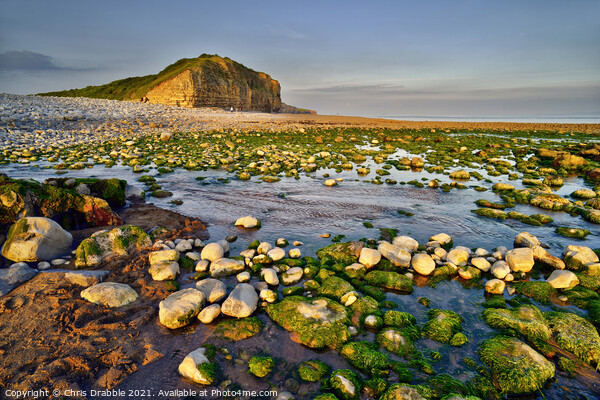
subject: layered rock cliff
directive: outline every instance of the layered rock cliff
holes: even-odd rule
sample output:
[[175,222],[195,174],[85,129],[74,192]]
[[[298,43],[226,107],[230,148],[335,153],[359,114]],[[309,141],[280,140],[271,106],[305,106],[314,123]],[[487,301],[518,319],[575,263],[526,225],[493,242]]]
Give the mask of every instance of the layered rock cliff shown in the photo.
[[268,74],[250,69],[228,58],[204,54],[197,58],[191,59],[182,59],[164,69],[159,74],[118,80],[102,86],[95,86],[59,92],[44,93],[41,95],[102,98],[120,100],[138,100],[154,103],[186,107],[215,107],[228,109],[232,107],[239,110],[250,111],[277,112],[282,107],[279,82],[271,78]]

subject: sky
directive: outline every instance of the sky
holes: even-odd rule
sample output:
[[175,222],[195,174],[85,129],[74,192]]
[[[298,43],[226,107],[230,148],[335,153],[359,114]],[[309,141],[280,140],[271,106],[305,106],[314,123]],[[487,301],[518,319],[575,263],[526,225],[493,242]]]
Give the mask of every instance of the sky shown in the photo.
[[203,53],[218,54],[269,74],[280,82],[282,100],[288,104],[316,110],[321,114],[381,116],[517,117],[536,116],[547,117],[600,118],[600,0],[488,0],[296,1],[110,0],[0,0],[0,92],[27,94],[97,85],[128,77],[155,74],[178,59],[196,57]]

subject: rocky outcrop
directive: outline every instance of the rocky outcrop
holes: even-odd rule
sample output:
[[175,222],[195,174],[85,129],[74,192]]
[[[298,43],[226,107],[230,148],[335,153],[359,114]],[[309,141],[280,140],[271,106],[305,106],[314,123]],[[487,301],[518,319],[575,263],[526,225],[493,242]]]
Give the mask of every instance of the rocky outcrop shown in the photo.
[[311,110],[301,109],[281,103],[279,82],[271,78],[268,74],[250,69],[226,57],[215,55],[203,54],[197,58],[179,60],[156,75],[128,78],[112,82],[105,85],[95,86],[58,92],[43,93],[40,95],[100,98],[119,100],[132,100],[190,108],[199,107],[211,107],[249,111],[296,113],[317,113]]

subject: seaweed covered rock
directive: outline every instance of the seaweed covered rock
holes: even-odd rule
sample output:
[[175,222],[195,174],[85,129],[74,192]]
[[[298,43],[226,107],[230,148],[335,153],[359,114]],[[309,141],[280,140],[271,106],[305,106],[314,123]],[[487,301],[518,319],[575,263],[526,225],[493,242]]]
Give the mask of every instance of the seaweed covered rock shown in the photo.
[[506,309],[492,308],[486,309],[483,313],[483,317],[486,323],[493,328],[502,329],[509,329],[518,334],[521,334],[531,340],[540,340],[547,341],[551,335],[550,329],[541,311],[536,307],[532,305],[525,305],[511,310]]
[[382,271],[376,270],[370,272],[365,275],[365,280],[369,285],[381,287],[386,289],[412,293],[413,289],[413,284],[411,279],[405,276],[392,271]]
[[585,271],[588,265],[599,262],[599,257],[591,248],[584,246],[568,245],[563,252],[564,260],[567,268],[571,270],[580,271]]
[[600,337],[593,324],[583,318],[571,313],[553,312],[546,312],[545,316],[555,337],[557,344],[562,348],[574,354],[582,360],[597,368],[600,364]]
[[526,344],[517,339],[503,336],[497,336],[483,342],[478,350],[481,360],[490,368],[494,385],[502,392],[508,394],[517,394],[534,392],[541,388],[544,383],[555,376],[555,365]]
[[422,332],[423,336],[429,337],[429,338],[442,343],[450,343],[455,334],[459,333],[462,329],[462,324],[461,326],[462,318],[457,313],[449,310],[432,309],[428,311],[429,320],[423,328]]
[[177,329],[190,323],[197,316],[205,302],[205,295],[199,290],[192,288],[188,288],[174,293],[170,295],[164,300],[159,303],[159,317],[160,323],[170,329]]
[[530,204],[534,206],[539,207],[543,209],[557,211],[562,211],[566,206],[572,204],[569,200],[562,197],[558,195],[551,193],[539,193],[538,195],[530,200]]
[[318,381],[322,379],[330,372],[331,368],[325,363],[319,360],[316,359],[303,362],[298,366],[297,371],[299,376],[303,381],[312,382]]
[[6,240],[2,248],[2,255],[8,259],[16,262],[29,261],[52,260],[70,252],[73,240],[72,235],[61,227],[58,223],[50,219],[42,217],[27,217],[19,220],[9,228]]
[[266,376],[271,372],[275,365],[274,360],[270,357],[262,357],[254,356],[248,361],[249,372],[257,377],[261,378]]
[[37,216],[51,218],[60,218],[73,227],[80,225],[87,227],[110,225],[119,225],[123,223],[118,215],[114,213],[107,201],[100,198],[78,193],[76,191],[34,181],[5,178],[0,179],[0,224],[8,224],[16,222],[20,218]]
[[217,326],[213,334],[216,336],[235,341],[243,340],[252,337],[259,333],[263,327],[263,323],[256,317],[248,317],[246,318],[222,320]]
[[402,328],[416,324],[416,319],[414,316],[407,312],[398,311],[394,310],[389,310],[384,313],[383,317],[383,321],[385,325],[400,328]]
[[201,347],[188,354],[179,366],[178,371],[180,375],[198,384],[205,385],[212,385],[215,381],[216,369],[216,365],[210,362],[206,354],[207,348]]
[[419,385],[413,385],[398,383],[390,386],[380,399],[381,400],[427,400],[431,398],[432,394],[431,390],[427,386]]
[[347,400],[358,400],[362,387],[359,376],[347,369],[343,369],[341,370],[337,370],[333,372],[329,381],[329,385],[331,388],[340,399]]
[[292,333],[299,342],[309,347],[316,348],[339,348],[350,339],[350,334],[346,325],[350,322],[346,308],[335,301],[325,298],[319,298],[311,299],[300,296],[288,296],[278,303],[268,305],[266,310],[271,319]]
[[361,341],[357,342],[351,342],[344,345],[339,354],[348,361],[352,366],[361,371],[370,375],[375,374],[377,375],[380,371],[386,371],[389,367],[389,362],[386,356],[382,353],[380,353],[374,345],[365,341]]
[[333,261],[335,263],[342,263],[348,265],[352,264],[358,261],[363,247],[364,246],[362,242],[345,242],[343,243],[335,243],[318,250],[317,255],[322,261],[329,260]]
[[321,296],[328,297],[334,299],[338,301],[347,293],[354,291],[354,287],[349,283],[343,279],[335,276],[330,276],[322,282],[321,286],[317,290],[317,294]]
[[76,257],[75,264],[77,268],[94,266],[100,263],[104,259],[112,255],[117,255],[121,256],[129,254],[133,249],[152,246],[152,242],[149,236],[145,233],[143,229],[130,225],[114,228],[110,231],[101,231],[82,241],[76,250]]
[[376,340],[379,345],[389,351],[400,356],[407,356],[412,353],[415,349],[413,341],[409,332],[392,327],[388,327],[379,332],[376,337]]

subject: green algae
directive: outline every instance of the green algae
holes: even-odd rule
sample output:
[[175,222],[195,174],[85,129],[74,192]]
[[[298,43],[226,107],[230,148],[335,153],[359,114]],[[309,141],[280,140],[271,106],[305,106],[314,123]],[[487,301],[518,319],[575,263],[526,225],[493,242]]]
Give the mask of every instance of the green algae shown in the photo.
[[257,317],[246,317],[248,318],[224,320],[219,322],[213,334],[216,336],[221,337],[235,341],[246,339],[256,335],[262,330],[263,324]]
[[410,336],[410,332],[391,327],[389,327],[382,330],[377,334],[376,339],[377,342],[380,346],[393,353],[400,356],[407,356],[415,351],[415,347],[413,341]]
[[516,336],[522,335],[531,340],[542,340],[546,341],[550,339],[551,333],[550,329],[541,311],[536,307],[532,305],[526,305],[513,309],[498,309],[494,308],[486,309],[483,313],[483,318],[488,325],[497,329],[509,330]]
[[527,282],[517,282],[513,284],[513,288],[515,289],[516,293],[524,295],[532,298],[537,302],[545,304],[550,303],[550,298],[556,291],[549,283],[542,281],[529,281]]
[[254,356],[248,361],[249,372],[257,377],[262,378],[269,374],[275,366],[274,360],[270,357],[262,357]]
[[562,348],[572,353],[585,362],[597,368],[600,364],[600,337],[593,324],[578,315],[570,313],[554,312],[546,312],[545,316],[556,340],[556,343]]
[[448,310],[432,309],[428,311],[429,320],[422,329],[422,335],[439,342],[444,343],[450,343],[455,334],[459,333],[462,329],[462,324],[461,326],[462,319],[456,312]]
[[340,399],[347,400],[355,400],[359,399],[360,392],[362,388],[360,377],[350,370],[344,369],[334,371],[328,381],[328,385],[331,389]]
[[334,276],[330,276],[322,282],[320,287],[316,290],[318,295],[328,297],[333,299],[339,301],[343,295],[356,289],[352,285],[341,278]]
[[314,348],[340,348],[351,337],[346,325],[349,321],[346,308],[338,303],[327,298],[319,298],[311,299],[299,296],[289,296],[277,303],[266,306],[267,313],[272,320],[297,336],[299,341],[306,346]]
[[530,393],[539,390],[546,381],[554,377],[555,371],[554,365],[526,344],[514,338],[498,336],[482,342],[478,351],[481,360],[490,368],[495,386],[503,393],[512,394]]
[[386,355],[378,351],[376,346],[369,342],[363,341],[358,342],[351,342],[344,345],[340,351],[340,355],[350,363],[355,368],[360,371],[369,375],[379,376],[384,371],[389,370],[390,364]]
[[359,242],[345,242],[343,243],[335,243],[320,249],[317,252],[317,256],[322,260],[329,260],[335,263],[341,263],[349,265],[358,261],[358,255],[363,244]]
[[403,275],[390,271],[371,271],[365,275],[365,280],[369,285],[378,286],[386,289],[412,293],[414,289],[413,284],[411,279]]
[[416,324],[416,318],[412,315],[410,313],[393,310],[389,310],[384,313],[383,317],[383,321],[386,326],[391,326],[399,328],[403,328],[407,326],[414,325]]
[[327,364],[317,359],[314,359],[303,362],[298,366],[297,371],[299,376],[303,381],[312,382],[320,381],[331,371],[331,367]]

